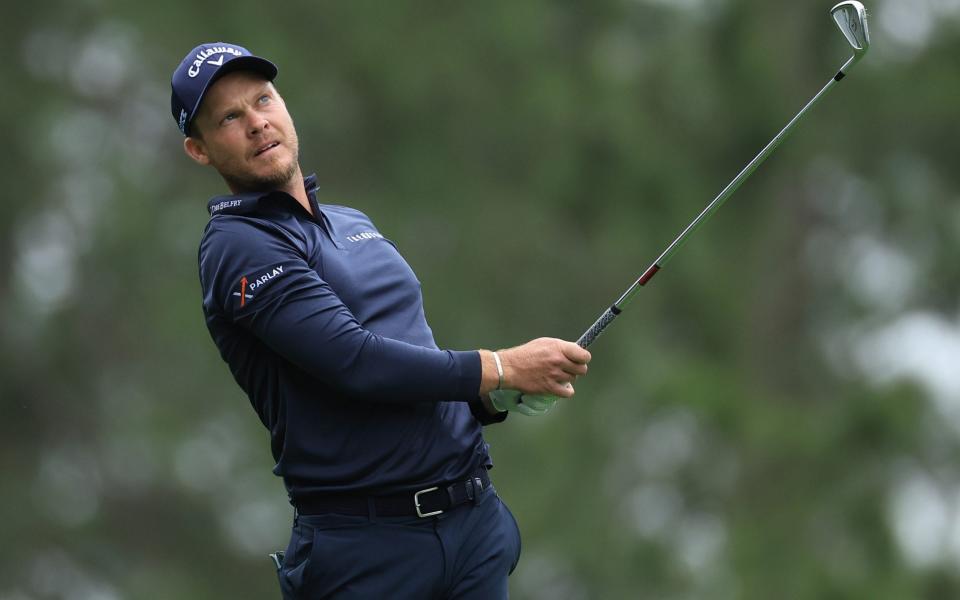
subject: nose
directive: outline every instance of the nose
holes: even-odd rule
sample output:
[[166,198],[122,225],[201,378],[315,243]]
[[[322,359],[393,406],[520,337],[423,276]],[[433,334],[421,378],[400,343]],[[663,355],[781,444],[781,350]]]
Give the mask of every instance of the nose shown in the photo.
[[255,113],[250,120],[248,127],[248,135],[255,136],[260,134],[270,127],[268,120],[262,116]]

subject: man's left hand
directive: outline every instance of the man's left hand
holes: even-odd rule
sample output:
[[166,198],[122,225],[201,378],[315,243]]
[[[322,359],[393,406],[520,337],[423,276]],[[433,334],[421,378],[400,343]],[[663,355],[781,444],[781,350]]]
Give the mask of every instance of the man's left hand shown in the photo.
[[491,403],[496,410],[501,411],[517,412],[526,416],[540,416],[548,412],[557,402],[558,397],[554,396],[533,395],[523,394],[517,390],[495,390],[489,393]]

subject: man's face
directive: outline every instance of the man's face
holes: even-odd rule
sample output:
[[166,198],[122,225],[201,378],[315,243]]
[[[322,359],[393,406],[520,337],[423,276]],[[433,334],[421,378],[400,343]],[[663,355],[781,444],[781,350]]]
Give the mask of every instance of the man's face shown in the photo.
[[225,75],[216,81],[206,93],[201,108],[191,127],[195,137],[186,138],[185,145],[188,154],[199,163],[212,165],[226,181],[233,192],[264,191],[283,188],[299,171],[298,158],[298,140],[292,120],[280,95],[271,83],[258,74],[247,71],[238,71]]

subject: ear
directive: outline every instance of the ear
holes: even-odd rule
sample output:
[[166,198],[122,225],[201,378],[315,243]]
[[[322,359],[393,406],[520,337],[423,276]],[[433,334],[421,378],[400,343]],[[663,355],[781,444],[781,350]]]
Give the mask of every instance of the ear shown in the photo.
[[185,153],[193,160],[199,164],[205,166],[210,164],[210,158],[204,143],[202,140],[192,137],[185,137],[183,145]]

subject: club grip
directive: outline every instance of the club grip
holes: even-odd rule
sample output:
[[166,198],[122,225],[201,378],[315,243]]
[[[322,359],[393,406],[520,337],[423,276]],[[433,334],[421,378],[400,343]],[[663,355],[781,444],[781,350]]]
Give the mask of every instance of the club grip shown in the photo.
[[576,342],[581,348],[587,348],[620,313],[621,311],[614,306],[610,306],[595,322]]

